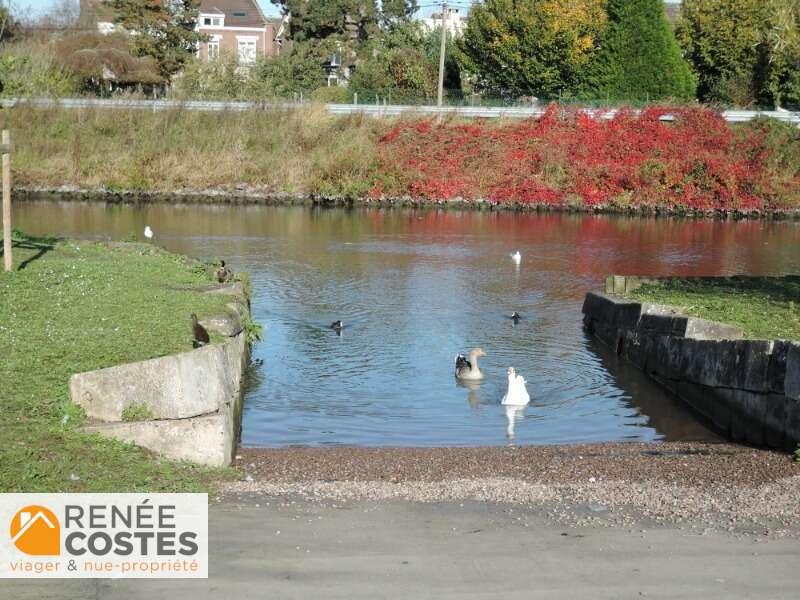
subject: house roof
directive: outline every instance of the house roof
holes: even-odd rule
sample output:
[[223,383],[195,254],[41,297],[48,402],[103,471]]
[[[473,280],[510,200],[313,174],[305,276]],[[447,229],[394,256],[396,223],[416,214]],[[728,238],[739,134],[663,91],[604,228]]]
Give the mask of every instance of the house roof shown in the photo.
[[224,13],[225,19],[224,27],[256,27],[260,28],[265,26],[266,20],[257,3],[255,0],[201,0],[200,9],[200,13]]

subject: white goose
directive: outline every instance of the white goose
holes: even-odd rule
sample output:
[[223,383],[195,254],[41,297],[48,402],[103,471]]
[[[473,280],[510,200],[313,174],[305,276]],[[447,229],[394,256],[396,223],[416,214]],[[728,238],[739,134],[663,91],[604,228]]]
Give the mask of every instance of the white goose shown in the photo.
[[144,231],[144,236],[149,240],[151,240],[154,236],[153,230],[151,229],[149,225],[146,225]]
[[518,249],[517,251],[511,254],[510,255],[510,256],[514,263],[518,266],[521,264],[521,260],[522,258],[521,254]]
[[500,403],[505,406],[526,406],[530,401],[530,397],[526,388],[526,381],[521,375],[517,375],[513,367],[509,367],[507,371],[508,375],[508,389],[506,394]]

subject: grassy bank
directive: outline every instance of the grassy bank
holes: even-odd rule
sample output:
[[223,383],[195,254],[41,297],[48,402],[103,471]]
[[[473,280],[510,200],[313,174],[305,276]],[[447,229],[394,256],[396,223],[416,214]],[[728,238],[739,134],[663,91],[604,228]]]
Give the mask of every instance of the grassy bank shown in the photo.
[[227,472],[157,459],[133,446],[80,433],[82,410],[69,401],[68,381],[71,374],[191,349],[190,312],[196,312],[201,317],[222,312],[225,299],[178,289],[209,283],[209,276],[201,265],[144,244],[111,244],[19,238],[14,243],[15,271],[0,274],[0,380],[2,384],[2,411],[0,415],[0,491],[150,491],[201,490]]
[[660,283],[646,285],[626,295],[638,300],[678,307],[687,314],[706,319],[733,324],[741,327],[747,336],[754,339],[783,339],[800,340],[800,277],[788,278],[755,278],[678,278],[666,280]]
[[364,195],[373,186],[377,165],[374,149],[384,127],[383,122],[369,118],[329,118],[323,108],[300,111],[260,112],[136,111],[100,110],[42,110],[19,108],[0,112],[2,128],[11,128],[15,146],[12,164],[15,186],[60,186],[66,184],[86,188],[104,187],[111,190],[152,190],[169,192],[180,189],[204,190],[245,184],[270,192]]
[[[499,203],[591,210],[746,211],[768,212],[800,208],[800,130],[771,119],[729,126],[718,114],[703,108],[651,108],[638,115],[626,110],[609,120],[594,120],[581,113],[552,107],[542,119],[521,121],[470,121],[455,119],[376,119],[362,116],[332,117],[321,107],[279,112],[233,112],[86,110],[36,109],[21,107],[0,112],[0,126],[10,128],[14,136],[13,170],[16,186],[35,186],[166,192],[246,189],[261,194],[289,193],[378,198],[411,198],[422,201],[487,199]],[[665,113],[677,117],[672,123],[659,120]]]

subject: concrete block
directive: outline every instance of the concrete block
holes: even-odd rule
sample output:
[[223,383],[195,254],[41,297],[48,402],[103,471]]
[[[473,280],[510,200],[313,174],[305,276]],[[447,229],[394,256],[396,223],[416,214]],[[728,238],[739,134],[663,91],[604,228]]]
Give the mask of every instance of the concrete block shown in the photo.
[[713,417],[712,409],[714,401],[713,395],[709,389],[701,386],[683,381],[678,381],[676,387],[679,398],[688,403],[691,407],[710,421]]
[[787,354],[786,358],[784,386],[786,396],[794,400],[800,400],[800,345],[796,343],[791,343],[787,349]]
[[236,395],[242,374],[241,356],[245,351],[244,335],[240,335],[224,344],[214,344],[189,352],[73,375],[70,380],[70,392],[72,401],[82,406],[90,418],[106,421],[121,421],[123,411],[131,404],[145,405],[155,419],[182,419],[214,412]]
[[787,341],[778,340],[773,343],[773,349],[771,353],[767,370],[767,376],[769,388],[769,392],[780,394],[785,394],[785,386],[787,357],[792,344]]
[[710,390],[711,404],[711,419],[716,429],[726,436],[730,436],[732,417],[732,403],[730,397],[730,390]]
[[750,394],[742,399],[742,407],[741,412],[745,418],[743,425],[744,433],[743,441],[754,445],[761,446],[765,445],[765,423],[767,406],[770,401],[770,395],[754,394]]
[[686,326],[689,319],[683,315],[665,314],[654,314],[650,312],[651,308],[644,309],[638,324],[638,329],[641,333],[651,335],[670,335],[680,337],[684,336],[686,330]]
[[681,370],[688,381],[716,388],[735,388],[767,394],[772,386],[769,379],[769,368],[773,342],[745,340],[696,340],[687,338],[682,345]]
[[625,292],[625,284],[626,278],[623,276],[616,276],[616,274],[613,278],[613,294],[621,294]]
[[590,292],[586,296],[583,306],[583,312],[587,325],[603,342],[612,347],[616,347],[618,338],[628,331],[633,331],[639,319],[642,304],[613,296],[594,292]]
[[688,338],[700,340],[738,340],[744,338],[744,333],[742,329],[736,326],[692,317],[688,318],[684,328],[684,336]]
[[788,409],[785,396],[779,395],[767,395],[764,417],[764,441],[766,445],[775,448],[784,448],[786,445],[786,429],[788,413]]
[[216,294],[236,296],[241,298],[245,298],[244,288],[242,282],[231,282],[233,283],[224,284],[217,286],[215,286],[205,291],[206,294]]
[[784,443],[788,450],[795,450],[800,444],[800,401],[788,399],[784,405],[786,410],[785,433]]
[[[237,335],[243,331],[242,319],[238,312],[229,308],[224,314],[215,316],[200,320],[200,323],[208,330],[227,337],[232,337]],[[227,307],[235,307],[235,304],[229,303]]]
[[184,460],[211,466],[224,466],[230,464],[235,443],[232,410],[189,419],[173,420],[157,420],[137,422],[99,423],[89,424],[83,429],[88,433],[97,433],[103,436],[135,444],[168,458],[178,460]]

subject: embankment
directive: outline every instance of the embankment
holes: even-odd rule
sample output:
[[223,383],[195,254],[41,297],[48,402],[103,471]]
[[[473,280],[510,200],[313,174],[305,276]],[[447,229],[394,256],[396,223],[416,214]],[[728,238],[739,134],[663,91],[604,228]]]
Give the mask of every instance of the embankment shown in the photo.
[[625,298],[619,295],[630,291],[641,284],[641,278],[609,277],[605,293],[588,293],[583,308],[586,329],[644,371],[703,415],[731,440],[792,450],[800,443],[800,344],[784,340],[747,340],[741,328],[685,315],[673,308]]
[[372,203],[382,205],[442,203],[446,205],[580,211],[685,214],[706,216],[795,214],[800,205],[800,131],[790,125],[767,119],[744,124],[728,124],[715,112],[701,108],[651,108],[639,114],[623,110],[607,121],[553,106],[539,120],[485,122],[456,119],[377,120],[362,116],[334,117],[317,108],[279,112],[202,113],[191,111],[124,111],[39,109],[18,107],[0,113],[0,126],[10,128],[16,144],[13,165],[16,190],[27,193],[61,190],[82,198],[100,197],[135,202],[161,200],[236,202],[304,202],[320,204]]
[[[14,243],[14,271],[0,274],[0,343],[3,350],[0,365],[0,379],[3,383],[3,410],[0,414],[0,492],[203,491],[213,487],[226,472],[167,460],[153,460],[152,452],[85,432],[86,414],[70,400],[69,380],[72,375],[187,352],[193,348],[189,317],[193,311],[203,320],[225,312],[230,296],[198,293],[214,285],[209,268],[195,260],[169,253],[151,244],[100,243],[15,236]],[[212,348],[225,338],[212,332]],[[128,418],[141,418],[147,411],[129,412]]]

